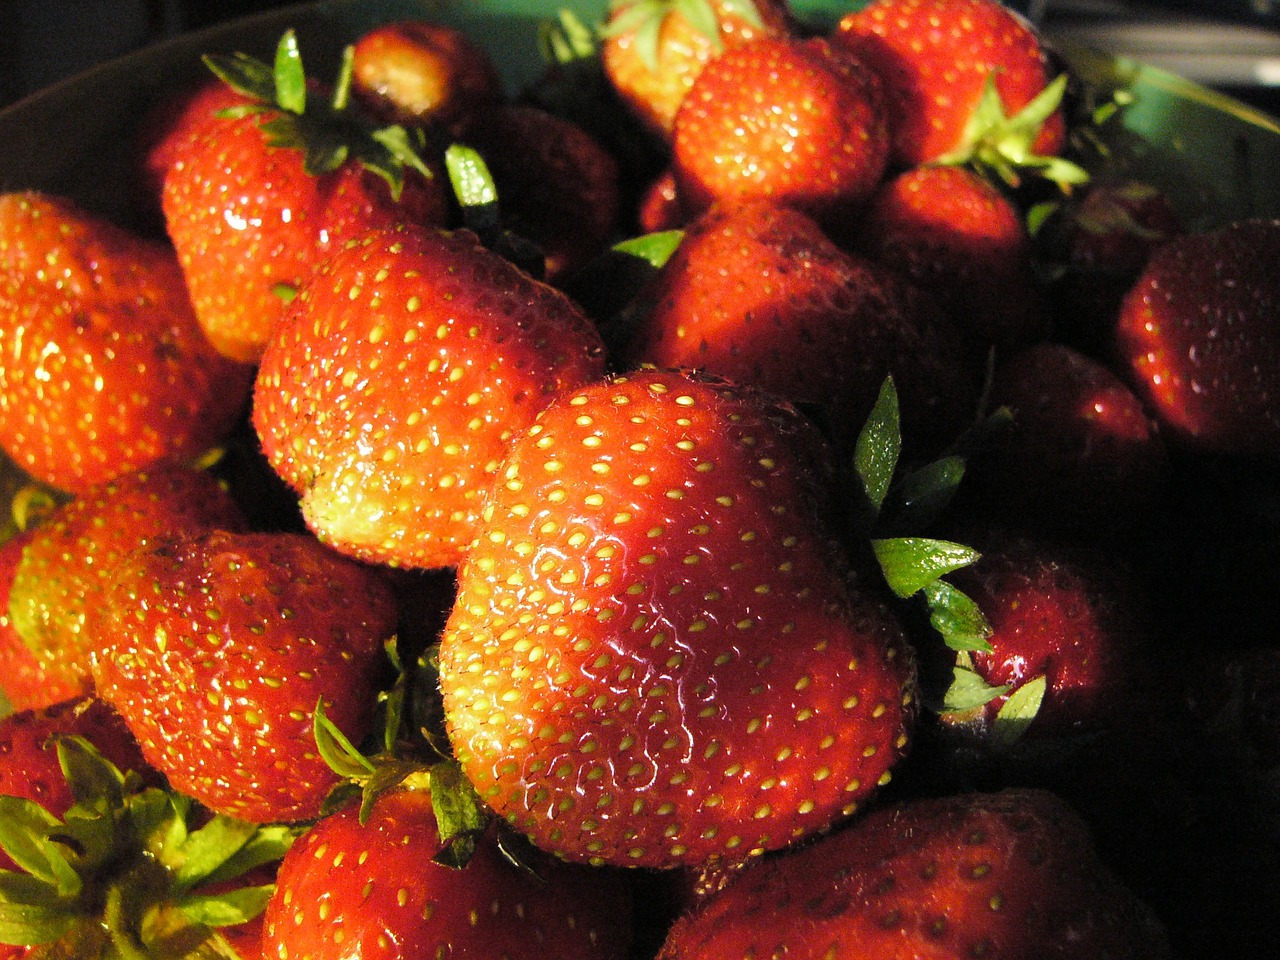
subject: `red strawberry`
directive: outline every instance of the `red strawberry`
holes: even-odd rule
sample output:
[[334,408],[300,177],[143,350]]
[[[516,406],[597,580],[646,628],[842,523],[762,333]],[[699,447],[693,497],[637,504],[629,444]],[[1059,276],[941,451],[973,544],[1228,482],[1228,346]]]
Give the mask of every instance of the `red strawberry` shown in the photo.
[[1164,441],[1137,397],[1107,366],[1063,344],[1043,343],[1019,351],[997,366],[990,388],[991,405],[1006,408],[1012,417],[1006,429],[994,435],[987,450],[973,460],[969,478],[974,502],[981,502],[983,514],[993,519],[1014,518],[1023,525],[1081,540],[1117,542],[1133,536],[1153,514],[1171,473]]
[[977,173],[963,167],[927,166],[912,168],[889,180],[878,190],[858,228],[855,245],[863,254],[905,273],[920,286],[937,296],[954,319],[980,345],[1016,345],[1034,342],[1048,333],[1048,315],[1032,272],[1031,243],[1020,212],[1007,195]]
[[1045,791],[1009,790],[992,794],[967,794],[903,802],[871,813],[844,830],[806,848],[751,867],[739,879],[673,928],[658,960],[738,960],[745,957],[784,957],[800,960],[847,957],[1019,960],[1051,957],[1076,960],[1168,958],[1168,939],[1149,909],[1116,880],[1095,851],[1084,822],[1066,803]]
[[352,46],[353,67],[352,74],[353,89],[373,111],[384,113],[392,121],[411,125],[430,122],[448,128],[464,125],[475,110],[502,100],[502,82],[487,50],[458,30],[443,24],[405,19],[378,26],[362,34]]
[[520,960],[625,960],[631,938],[629,896],[617,876],[544,858],[518,866],[505,856],[493,831],[483,836],[464,868],[453,868],[434,861],[442,849],[428,790],[402,789],[380,795],[364,824],[353,806],[323,819],[298,842],[282,864],[265,919],[267,956],[306,960],[334,960],[355,956],[371,960],[396,960],[407,957],[502,957]]
[[1280,452],[1280,326],[1275,322],[1280,309],[1280,275],[1272,268],[1280,254],[1280,220],[1255,219],[1236,222],[1211,231],[1175,237],[1156,251],[1124,301],[1115,334],[1115,350],[1139,397],[1147,404],[1172,442],[1200,450],[1251,456],[1273,456]]
[[219,527],[239,528],[244,522],[237,506],[226,491],[206,472],[162,461],[145,470],[127,474],[85,492],[83,496],[56,509],[41,526],[31,532],[14,569],[8,607],[13,629],[27,649],[31,668],[0,679],[0,686],[16,705],[40,706],[89,691],[91,661],[108,637],[99,621],[105,594],[130,553],[158,537]]
[[384,670],[384,644],[395,633],[397,612],[393,591],[377,572],[336,555],[305,534],[216,532],[153,543],[119,568],[104,604],[115,642],[94,661],[93,674],[99,695],[114,705],[139,740],[145,757],[177,787],[217,812],[256,822],[297,821],[314,817],[337,778],[316,752],[312,725],[317,702],[323,701],[329,718],[355,743],[371,729],[373,707]]
[[868,199],[885,172],[889,147],[888,115],[879,78],[857,58],[819,37],[805,40],[761,38],[725,52],[706,66],[681,106],[674,127],[673,166],[682,203],[692,212],[704,209],[714,202],[733,203],[760,198],[801,208],[828,225],[840,225]]
[[891,270],[839,249],[805,213],[767,203],[749,203],[708,212],[687,227],[683,240],[643,296],[643,306],[624,358],[627,363],[701,369],[818,409],[842,448],[851,444],[886,375],[893,373],[902,399],[906,434],[914,441],[952,440],[977,404],[976,382],[968,371],[964,343],[933,301]]
[[262,360],[254,400],[254,420],[270,463],[302,495],[302,510],[310,527],[334,548],[367,560],[417,567],[454,566],[474,536],[481,499],[510,441],[553,396],[603,375],[603,346],[593,325],[565,295],[529,277],[464,230],[451,233],[408,227],[372,233],[329,259],[296,301]]
[[406,222],[443,222],[447,211],[441,177],[426,178],[427,163],[412,150],[413,138],[401,129],[380,132],[351,105],[340,108],[323,103],[320,91],[305,84],[295,42],[286,34],[277,61],[278,76],[245,56],[213,62],[243,96],[241,109],[220,115],[216,124],[195,124],[184,138],[167,146],[170,163],[163,186],[163,210],[168,231],[179,256],[197,317],[212,343],[224,354],[240,361],[256,361],[293,292],[308,279],[317,261],[368,227]]
[[253,371],[219,356],[204,337],[192,312],[181,271],[172,251],[88,213],[64,198],[29,192],[0,194],[0,384],[0,444],[24,471],[51,485],[74,494],[165,457],[192,458],[216,443],[243,413]]
[[[1047,55],[1040,38],[1028,22],[996,0],[878,0],[844,17],[832,34],[833,41],[853,51],[883,76],[893,118],[893,155],[899,165],[914,166],[941,159],[965,159],[994,150],[997,155],[981,157],[998,165],[1023,160],[1028,153],[1043,157],[1060,154],[1065,142],[1063,115],[1054,102],[1043,121],[1015,131],[1021,136],[1011,139],[1009,134],[1021,124],[1017,115],[1034,104],[1049,84]],[[988,84],[993,84],[999,102],[995,117],[985,115],[984,96],[989,96]],[[1012,147],[1014,156],[1001,156],[997,151]]]
[[914,701],[914,668],[901,628],[883,606],[847,583],[846,564],[831,541],[822,507],[828,488],[815,471],[821,451],[810,426],[790,408],[719,380],[648,370],[558,397],[513,444],[485,507],[484,522],[459,572],[459,593],[440,645],[440,682],[451,743],[482,799],[543,847],[573,861],[661,867],[745,858],[824,830],[886,782],[905,748]]
[[33,528],[18,533],[0,547],[0,679],[0,713],[7,706],[14,710],[26,710],[71,699],[82,693],[82,682],[75,676],[62,677],[49,675],[42,667],[39,660],[14,627],[9,601],[14,575],[23,555],[24,548],[34,535]]
[[670,138],[678,108],[707,62],[757,37],[784,37],[795,30],[786,4],[775,0],[613,0],[602,33],[601,59],[606,76],[622,101],[656,136]]

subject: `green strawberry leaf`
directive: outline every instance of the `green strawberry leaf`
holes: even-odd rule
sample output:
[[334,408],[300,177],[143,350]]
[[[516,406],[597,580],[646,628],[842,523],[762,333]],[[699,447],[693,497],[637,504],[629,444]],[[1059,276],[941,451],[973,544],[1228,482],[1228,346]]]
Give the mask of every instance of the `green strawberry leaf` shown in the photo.
[[176,905],[188,919],[194,923],[216,928],[242,924],[255,918],[263,912],[275,889],[274,883],[251,887],[245,887],[217,894],[194,894],[178,899]]
[[1042,675],[1025,682],[1011,693],[994,720],[990,734],[990,746],[996,750],[1008,750],[1017,743],[1038,714],[1043,702],[1047,687],[1046,677]]
[[595,33],[573,11],[561,8],[554,21],[544,21],[539,24],[537,37],[540,53],[544,62],[563,66],[594,59],[599,53]]
[[211,72],[238,93],[262,103],[273,103],[276,95],[276,83],[272,68],[255,57],[238,52],[229,55],[213,54],[203,56],[202,60]]
[[908,531],[925,529],[940,517],[953,500],[966,473],[967,461],[965,457],[956,454],[942,457],[908,473],[898,481],[892,496],[891,525],[894,530]]
[[695,31],[706,37],[711,42],[713,51],[720,52],[723,48],[723,42],[720,33],[720,23],[712,4],[707,0],[674,0],[673,11],[681,13]]
[[222,815],[217,815],[206,824],[190,834],[175,852],[177,862],[170,864],[174,885],[178,891],[190,890],[205,880],[239,852],[254,836],[258,829],[257,825]]
[[612,250],[618,253],[635,257],[646,262],[655,269],[661,269],[678,248],[684,237],[684,231],[677,229],[644,234],[621,241],[613,245]]
[[500,232],[500,217],[497,190],[490,169],[481,154],[473,148],[460,144],[452,144],[445,150],[445,166],[455,195],[462,209],[465,225],[479,236],[486,246],[490,246]]
[[456,761],[442,761],[431,768],[430,785],[432,803],[439,835],[444,845],[435,859],[442,864],[454,867],[464,866],[474,849],[476,839],[484,830],[488,822],[488,816],[480,798]]
[[939,578],[922,588],[930,615],[930,623],[941,636],[948,648],[959,651],[991,651],[989,638],[992,632],[991,625],[976,603],[960,590]]
[[123,773],[84,738],[71,736],[59,736],[56,741],[56,749],[61,769],[77,806],[97,811],[104,811],[119,808],[124,801],[126,779]]
[[981,555],[973,548],[949,541],[922,537],[898,537],[872,540],[872,547],[890,589],[898,596],[904,598],[912,596],[921,591],[944,575],[974,563]]
[[53,942],[67,934],[81,918],[75,901],[61,895],[55,887],[30,875],[0,870],[0,944],[31,946]]
[[248,841],[216,867],[210,870],[200,883],[204,885],[221,883],[241,877],[259,866],[280,861],[305,830],[303,826],[280,824],[270,825],[260,825]]
[[362,781],[377,770],[375,766],[347,737],[326,715],[324,702],[322,697],[317,703],[313,719],[313,733],[320,756],[337,775],[346,780]]
[[15,864],[34,878],[49,885],[62,897],[75,897],[82,891],[82,881],[67,857],[67,851],[54,839],[58,833],[65,831],[65,824],[33,800],[4,795],[0,797],[0,846]]
[[953,670],[952,682],[943,696],[941,711],[947,713],[965,713],[983,706],[992,700],[1008,692],[1009,686],[994,686],[987,684],[985,680],[971,668],[958,663]]
[[306,81],[305,74],[295,32],[291,28],[283,34],[277,46],[273,71],[274,101],[280,108],[297,115],[304,114],[306,107]]
[[873,517],[879,514],[894,478],[902,448],[899,401],[894,380],[890,375],[882,384],[875,404],[856,441],[854,456],[854,466]]

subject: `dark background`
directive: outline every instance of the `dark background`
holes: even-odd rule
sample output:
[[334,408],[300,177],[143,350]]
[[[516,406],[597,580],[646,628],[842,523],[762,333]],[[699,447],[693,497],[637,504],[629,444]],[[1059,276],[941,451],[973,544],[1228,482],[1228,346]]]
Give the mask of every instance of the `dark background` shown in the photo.
[[[1009,5],[1029,15],[1051,36],[1083,41],[1111,53],[1129,55],[1217,88],[1274,114],[1280,114],[1280,0],[1007,0]],[[0,106],[86,67],[172,35],[285,4],[287,0],[0,0]],[[555,10],[555,0],[547,0],[548,14]]]

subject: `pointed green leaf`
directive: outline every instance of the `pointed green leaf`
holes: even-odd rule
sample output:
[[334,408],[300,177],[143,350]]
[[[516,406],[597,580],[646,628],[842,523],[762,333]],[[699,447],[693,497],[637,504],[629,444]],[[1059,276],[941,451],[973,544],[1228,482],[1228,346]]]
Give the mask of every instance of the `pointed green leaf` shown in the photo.
[[51,943],[66,935],[83,919],[69,903],[60,903],[55,899],[46,900],[34,899],[29,902],[10,897],[9,885],[0,880],[0,944],[23,946],[33,946]]
[[656,269],[661,269],[678,248],[685,235],[683,230],[677,229],[646,234],[617,242],[612,249],[616,252],[636,257],[647,262]]
[[322,697],[316,704],[313,721],[313,731],[319,754],[337,775],[345,779],[354,780],[363,780],[375,771],[375,767],[327,716]]
[[239,878],[257,867],[280,861],[306,828],[302,826],[277,824],[260,826],[251,838],[238,850],[218,867],[210,871],[202,881],[202,885],[222,883]]
[[901,438],[899,401],[894,380],[890,375],[882,384],[875,404],[856,441],[854,457],[854,466],[868,500],[875,512],[880,510],[891,485],[901,451]]
[[249,842],[257,831],[257,825],[231,817],[218,814],[206,824],[188,836],[177,852],[178,862],[171,867],[175,885],[179,890],[190,890],[202,882]]
[[306,104],[306,79],[295,31],[290,29],[283,34],[277,46],[273,70],[274,90],[274,100],[277,105],[288,112],[299,115],[305,112]]
[[1047,688],[1046,676],[1041,675],[1025,682],[1011,693],[994,720],[990,736],[990,745],[997,750],[1009,749],[1018,742],[1039,713]]
[[261,914],[275,889],[273,884],[241,888],[216,894],[194,894],[180,898],[177,902],[178,907],[192,922],[215,928],[238,925],[253,919]]
[[415,139],[406,128],[400,125],[391,125],[373,131],[370,136],[384,148],[392,160],[400,166],[414,169],[428,179],[434,175],[418,152],[419,147]]
[[662,21],[659,17],[653,17],[640,23],[636,29],[633,44],[639,58],[646,68],[655,73],[660,69],[659,58]]
[[430,788],[433,809],[436,817],[438,832],[448,851],[458,843],[464,844],[441,861],[454,865],[473,843],[474,839],[484,830],[488,822],[487,811],[474,788],[456,761],[443,761],[431,767]]
[[975,562],[981,555],[973,548],[949,541],[916,536],[872,540],[872,546],[889,587],[900,597],[909,597],[922,590],[946,574]]
[[988,639],[992,632],[991,625],[976,603],[960,590],[942,579],[938,579],[924,587],[924,594],[929,610],[931,624],[950,649],[961,651],[988,651],[992,648]]
[[76,804],[93,809],[117,809],[123,804],[125,777],[117,767],[103,756],[90,742],[81,737],[61,736],[56,739],[56,747],[59,763]]
[[695,31],[705,37],[712,44],[712,49],[718,52],[724,49],[720,31],[720,22],[715,10],[709,0],[675,0],[674,9],[681,14]]
[[354,46],[348,44],[342,51],[339,73],[334,88],[331,104],[334,113],[341,113],[349,107],[351,86],[353,81],[355,53]]
[[455,195],[464,208],[496,204],[498,200],[497,190],[491,173],[482,155],[473,148],[457,143],[449,145],[445,153],[445,163]]
[[17,865],[35,878],[49,884],[62,896],[76,896],[80,891],[83,882],[67,859],[65,850],[51,837],[64,828],[64,824],[38,804],[28,799],[4,795],[0,797],[0,846]]
[[965,475],[967,467],[965,458],[958,455],[950,455],[934,460],[911,472],[901,479],[892,499],[894,505],[893,520],[896,530],[924,530],[935,521],[952,501]]
[[201,58],[206,66],[220,79],[237,92],[257,101],[269,103],[273,102],[275,97],[275,80],[271,67],[260,60],[242,53],[236,53],[229,55],[206,55]]
[[1009,688],[1005,686],[991,686],[978,674],[970,668],[958,665],[954,668],[952,682],[944,696],[942,704],[943,713],[964,713],[982,706],[1007,692]]

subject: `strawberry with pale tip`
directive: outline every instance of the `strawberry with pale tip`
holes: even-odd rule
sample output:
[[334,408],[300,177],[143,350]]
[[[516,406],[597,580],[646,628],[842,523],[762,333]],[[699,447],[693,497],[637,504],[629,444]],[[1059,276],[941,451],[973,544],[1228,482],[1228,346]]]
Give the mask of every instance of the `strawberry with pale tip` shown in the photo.
[[448,733],[459,761],[482,799],[540,846],[570,860],[622,866],[667,867],[744,859],[829,829],[887,782],[908,744],[915,701],[914,662],[900,624],[876,598],[851,584],[847,563],[831,537],[826,449],[794,407],[714,378],[652,370],[612,379],[561,395],[513,442],[485,505],[483,522],[459,572],[459,592],[440,644],[440,681]]

